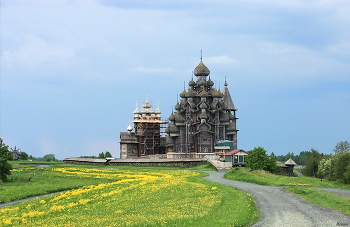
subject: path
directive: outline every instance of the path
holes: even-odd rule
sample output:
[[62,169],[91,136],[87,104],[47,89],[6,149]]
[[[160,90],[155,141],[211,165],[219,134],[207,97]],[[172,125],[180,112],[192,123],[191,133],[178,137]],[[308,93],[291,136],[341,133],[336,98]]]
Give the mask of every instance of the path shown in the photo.
[[34,199],[43,197],[55,194],[57,194],[65,191],[61,191],[59,192],[55,192],[47,194],[35,196],[19,200],[9,202],[1,204],[0,203],[0,208],[10,206],[17,203],[22,202],[23,202]]
[[307,203],[301,198],[284,190],[283,187],[265,186],[244,182],[224,179],[224,174],[228,172],[224,169],[219,171],[204,171],[210,174],[210,176],[204,177],[204,179],[226,185],[235,187],[252,195],[256,202],[258,208],[262,214],[262,215],[258,222],[254,226],[259,227],[265,226],[269,227],[282,226],[288,227],[289,226],[307,227],[334,226],[350,226],[350,215],[346,215],[334,210]]

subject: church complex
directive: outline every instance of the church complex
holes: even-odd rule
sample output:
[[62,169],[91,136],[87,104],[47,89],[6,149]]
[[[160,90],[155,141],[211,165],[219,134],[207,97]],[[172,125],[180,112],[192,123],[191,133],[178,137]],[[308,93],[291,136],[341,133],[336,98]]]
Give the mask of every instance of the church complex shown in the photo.
[[225,78],[224,88],[222,92],[214,87],[214,83],[211,79],[210,75],[210,71],[204,64],[201,59],[199,64],[194,70],[195,81],[193,77],[188,83],[188,89],[184,89],[180,94],[181,100],[176,103],[174,110],[167,120],[162,120],[159,106],[154,110],[147,99],[142,105],[142,109],[138,109],[138,103],[133,113],[134,117],[133,123],[134,127],[127,127],[127,132],[120,132],[120,159],[141,158],[204,158],[205,156],[222,155],[229,151],[237,149],[237,132],[236,123],[237,119],[236,114],[237,110],[231,98],[228,88],[228,84]]

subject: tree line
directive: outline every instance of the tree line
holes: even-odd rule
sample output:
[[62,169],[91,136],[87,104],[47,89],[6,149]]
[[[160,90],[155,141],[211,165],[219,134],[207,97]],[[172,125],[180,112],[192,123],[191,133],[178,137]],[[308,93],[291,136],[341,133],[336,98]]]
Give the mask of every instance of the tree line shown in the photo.
[[329,155],[321,153],[314,149],[312,149],[309,151],[303,151],[298,155],[294,155],[293,153],[289,153],[285,155],[275,156],[273,151],[270,156],[267,155],[267,151],[262,147],[256,147],[248,152],[248,154],[245,159],[248,167],[254,170],[263,170],[275,173],[279,168],[277,165],[276,161],[286,162],[290,158],[294,160],[298,165],[303,165],[306,167],[300,170],[304,175],[314,177],[322,178],[330,180],[337,180],[341,181],[345,183],[350,183],[350,143],[347,141],[342,141],[337,144],[333,150],[333,154],[329,154]]
[[333,150],[333,154],[329,155],[325,155],[321,153],[314,149],[311,149],[311,153],[306,160],[305,167],[302,171],[305,175],[310,176],[327,179],[332,181],[337,180],[343,181],[345,183],[350,183],[350,143],[347,141],[340,141]]
[[96,158],[103,159],[112,157],[111,153],[108,151],[104,152],[106,153],[102,152],[98,154],[100,155],[96,156],[79,156],[79,158]]

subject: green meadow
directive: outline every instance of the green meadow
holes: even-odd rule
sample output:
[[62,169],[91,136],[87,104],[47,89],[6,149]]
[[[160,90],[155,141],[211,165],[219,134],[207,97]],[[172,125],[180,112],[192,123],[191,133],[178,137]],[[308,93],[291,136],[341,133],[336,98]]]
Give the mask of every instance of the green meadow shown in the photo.
[[[251,196],[234,188],[207,181],[201,178],[208,174],[197,170],[212,170],[211,165],[203,165],[191,168],[149,167],[121,166],[87,166],[57,163],[48,168],[35,168],[31,167],[14,170],[12,174],[18,178],[0,185],[0,199],[1,203],[54,192],[62,192],[44,197],[29,200],[6,207],[0,208],[0,226],[96,226],[96,222],[101,226],[205,226],[209,224],[213,226],[250,226],[256,222],[260,215]],[[28,177],[33,177],[29,182]]]

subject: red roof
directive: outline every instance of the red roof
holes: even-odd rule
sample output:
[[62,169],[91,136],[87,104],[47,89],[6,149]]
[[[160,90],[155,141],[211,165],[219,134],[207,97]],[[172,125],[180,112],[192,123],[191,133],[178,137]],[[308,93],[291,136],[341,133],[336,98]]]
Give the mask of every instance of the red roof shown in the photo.
[[239,151],[243,151],[246,152],[244,150],[240,149],[235,149],[237,150],[233,150],[223,155],[232,155],[237,152]]

